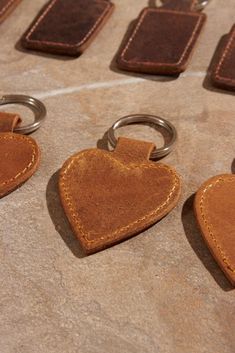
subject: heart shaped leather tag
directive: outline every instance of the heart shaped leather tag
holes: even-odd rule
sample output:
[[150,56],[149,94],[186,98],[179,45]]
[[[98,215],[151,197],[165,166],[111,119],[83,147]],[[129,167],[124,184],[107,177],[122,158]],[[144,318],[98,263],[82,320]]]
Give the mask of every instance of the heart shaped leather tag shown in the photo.
[[235,175],[221,175],[212,178],[203,184],[197,193],[194,204],[196,217],[204,238],[208,246],[214,257],[230,281],[235,287]]
[[124,138],[120,138],[114,152],[108,152],[103,150],[93,149],[83,151],[73,156],[66,161],[60,172],[59,185],[60,195],[63,207],[74,232],[78,238],[85,252],[89,254],[105,248],[130,237],[140,232],[150,226],[163,217],[175,207],[179,199],[181,187],[180,178],[172,168],[162,164],[149,161],[150,154],[155,147],[153,144]]
[[29,178],[35,172],[37,168],[39,163],[40,155],[39,149],[36,143],[32,138],[25,136],[12,133],[0,133],[0,197],[2,197],[15,189]]

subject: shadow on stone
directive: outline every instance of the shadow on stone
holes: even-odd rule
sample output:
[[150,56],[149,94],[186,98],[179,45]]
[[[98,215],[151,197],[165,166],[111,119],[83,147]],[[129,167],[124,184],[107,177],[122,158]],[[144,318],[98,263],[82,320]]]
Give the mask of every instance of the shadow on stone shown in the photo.
[[58,183],[59,171],[56,171],[50,179],[48,183],[46,193],[47,205],[50,216],[57,232],[58,232],[65,243],[71,251],[76,257],[81,258],[85,257],[84,253],[83,253],[78,240],[74,235],[72,231],[69,223],[62,207],[60,200],[58,189]]
[[185,234],[192,248],[200,260],[213,277],[219,286],[225,291],[229,291],[234,289],[221,270],[212,256],[206,244],[203,239],[201,234],[197,226],[196,221],[193,210],[194,195],[190,196],[184,204],[182,212],[182,221],[184,228]]

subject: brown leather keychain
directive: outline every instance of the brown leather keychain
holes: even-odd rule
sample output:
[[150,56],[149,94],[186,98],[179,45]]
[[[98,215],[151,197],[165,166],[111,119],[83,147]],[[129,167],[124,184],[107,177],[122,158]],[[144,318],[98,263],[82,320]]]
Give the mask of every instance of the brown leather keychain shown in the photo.
[[17,114],[8,113],[4,112],[0,112],[0,197],[2,197],[14,190],[32,176],[38,168],[40,160],[40,150],[35,140],[25,135],[37,130],[41,125],[46,115],[46,109],[43,103],[32,97],[20,95],[10,95],[4,96],[0,99],[0,105],[13,104],[18,104],[26,106],[34,112],[35,118],[34,122],[25,126],[20,126],[21,120],[20,116]]
[[128,32],[117,56],[117,64],[120,69],[136,72],[153,74],[174,75],[183,72],[186,68],[196,43],[206,19],[206,15],[200,12],[205,7],[209,0],[205,1],[195,0],[164,0],[161,7],[145,7],[142,11],[132,27]]
[[21,1],[22,0],[0,0],[0,23],[4,21],[8,16],[17,6]]
[[194,205],[196,218],[200,227],[203,236],[211,252],[225,274],[235,287],[235,175],[231,174],[225,174],[223,175],[215,176],[204,183],[197,192]]
[[[67,160],[60,171],[59,184],[59,191],[63,207],[73,230],[86,254],[90,254],[108,247],[139,233],[155,223],[171,211],[177,204],[180,196],[181,188],[180,178],[173,168],[163,164],[154,162],[149,160],[163,157],[172,150],[177,135],[174,126],[165,120],[154,116],[144,115],[136,115],[123,118],[117,121],[109,131],[109,142],[115,148],[112,152],[94,148],[82,151],[74,155]],[[120,137],[117,141],[113,133],[119,127],[135,123],[142,124],[147,123],[164,130],[170,137],[170,142],[158,150],[153,143]]]
[[75,56],[79,56],[88,46],[93,39],[101,29],[113,12],[114,6],[109,0],[50,0],[43,8],[22,37],[22,44],[25,48],[30,49],[37,50],[48,53]]

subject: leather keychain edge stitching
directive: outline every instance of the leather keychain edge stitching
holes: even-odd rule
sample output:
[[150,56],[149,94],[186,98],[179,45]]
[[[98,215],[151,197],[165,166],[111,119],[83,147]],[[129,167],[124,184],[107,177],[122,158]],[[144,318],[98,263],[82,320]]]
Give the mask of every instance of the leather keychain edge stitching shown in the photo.
[[235,267],[233,264],[231,265],[225,252],[222,248],[214,234],[211,227],[208,225],[205,214],[203,210],[204,209],[205,210],[204,202],[205,198],[205,194],[207,193],[209,189],[213,187],[220,182],[227,182],[235,180],[232,178],[230,178],[226,180],[222,178],[219,178],[214,182],[208,185],[207,186],[204,190],[199,202],[200,208],[200,213],[202,217],[202,219],[208,231],[211,238],[215,243],[221,257],[222,261],[226,264],[228,268],[231,272],[235,273]]

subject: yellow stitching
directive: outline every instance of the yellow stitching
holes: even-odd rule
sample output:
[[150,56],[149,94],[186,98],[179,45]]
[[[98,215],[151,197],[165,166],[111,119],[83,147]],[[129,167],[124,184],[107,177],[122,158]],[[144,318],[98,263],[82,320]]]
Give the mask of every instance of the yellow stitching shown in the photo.
[[107,5],[103,12],[103,13],[97,20],[94,25],[84,38],[78,43],[74,44],[71,44],[58,42],[34,40],[29,38],[33,33],[48,13],[56,3],[59,0],[53,0],[50,5],[46,8],[44,12],[39,18],[36,22],[35,24],[25,38],[29,41],[37,43],[52,44],[59,46],[69,47],[78,46],[82,45],[89,37],[106,15],[106,14],[109,10],[111,7],[111,3],[107,3]]
[[[148,12],[154,12],[157,10],[155,9],[151,9],[147,8],[143,13],[135,29],[135,30],[129,40],[121,55],[121,57],[123,61],[128,63],[130,60],[129,61],[124,58],[125,55],[130,46],[131,43],[134,39],[137,34],[142,23],[144,19]],[[179,61],[178,62],[173,64],[169,63],[158,63],[158,65],[170,65],[168,66],[180,65],[184,58],[186,54],[189,47],[190,46],[201,23],[202,17],[199,17],[194,30],[182,55]],[[193,14],[195,13],[190,14],[178,11],[164,10],[157,9],[158,12],[163,12],[177,14],[177,15],[198,16],[198,14]],[[144,62],[145,65],[152,65],[155,63],[153,62]],[[141,62],[136,62],[137,64]]]
[[226,59],[226,56],[232,48],[235,32],[235,27],[231,34],[231,37],[226,46],[223,54],[215,72],[215,77],[220,79],[224,81],[231,82],[235,82],[235,79],[231,79],[220,75],[219,72],[223,64]]
[[[86,233],[84,231],[81,224],[79,222],[79,217],[77,212],[72,202],[73,201],[71,196],[69,193],[69,189],[65,183],[66,179],[66,175],[68,171],[72,166],[74,162],[82,158],[88,152],[84,150],[84,152],[75,157],[72,157],[72,159],[68,165],[64,171],[63,169],[63,174],[60,178],[64,181],[60,183],[65,197],[66,203],[68,207],[74,222],[78,228],[79,232],[80,232],[82,237],[89,243],[93,243],[98,240],[89,240]],[[107,240],[114,237],[118,234],[125,230],[127,230],[133,226],[143,221],[148,218],[150,218],[155,214],[157,214],[159,210],[163,209],[169,202],[176,189],[179,184],[179,179],[176,173],[171,169],[167,166],[159,164],[157,164],[155,168],[163,168],[170,172],[174,177],[173,186],[165,202],[156,209],[145,216],[115,231],[108,236],[102,237],[102,238]],[[139,166],[134,163],[130,163],[130,167],[125,166],[125,165],[108,154],[106,156],[113,162],[114,162],[124,169],[130,170],[134,168],[139,169],[144,169],[142,168],[149,169],[153,167],[148,165],[144,166]],[[93,153],[99,154],[99,151],[93,151]]]
[[5,12],[6,12],[11,5],[12,4],[16,1],[14,0],[10,0],[2,9],[0,12],[0,16]]
[[2,183],[0,183],[0,187],[4,186],[14,181],[20,177],[21,176],[25,174],[31,167],[34,164],[36,155],[36,149],[33,142],[28,140],[26,137],[19,135],[16,136],[12,135],[10,136],[0,136],[0,139],[8,140],[12,140],[13,139],[17,140],[21,139],[28,142],[31,146],[33,151],[32,158],[28,165],[20,172],[15,176],[8,180]]
[[213,226],[209,225],[204,212],[205,212],[204,204],[205,196],[206,192],[217,184],[221,182],[229,182],[234,181],[234,178],[226,179],[220,178],[215,181],[215,182],[208,185],[203,191],[203,193],[201,197],[199,205],[200,205],[200,210],[203,221],[208,231],[210,236],[215,244],[215,245],[218,250],[223,262],[227,265],[228,269],[235,273],[235,270],[234,265],[231,265],[225,252],[222,248],[217,239],[216,238],[215,234],[213,232],[212,227]]

